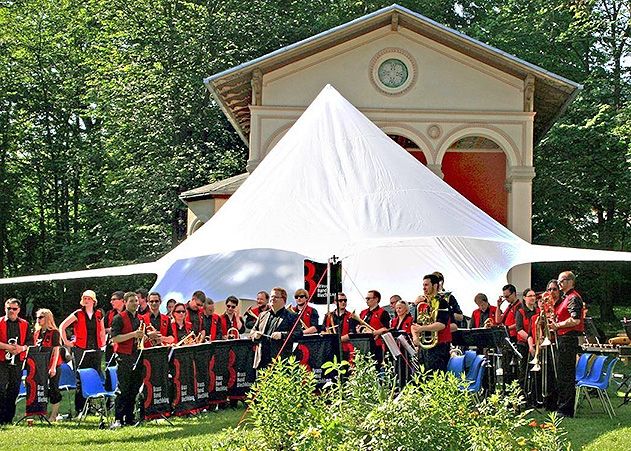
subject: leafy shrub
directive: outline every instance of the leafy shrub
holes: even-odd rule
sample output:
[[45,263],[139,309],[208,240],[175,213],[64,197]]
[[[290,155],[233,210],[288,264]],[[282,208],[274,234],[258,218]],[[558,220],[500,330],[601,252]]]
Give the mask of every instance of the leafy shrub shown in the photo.
[[521,399],[516,384],[508,388],[506,396],[492,395],[477,405],[469,393],[459,387],[464,383],[450,374],[439,373],[419,375],[403,389],[397,392],[395,379],[391,367],[379,373],[369,357],[357,355],[354,369],[347,376],[347,362],[329,362],[324,371],[344,375],[317,395],[314,376],[293,359],[275,362],[261,373],[249,396],[250,413],[247,428],[242,427],[227,431],[225,440],[212,449],[241,450],[309,450],[318,451],[341,450],[501,450],[561,450],[569,447],[559,426],[561,421],[554,417],[540,425],[527,418],[528,412],[518,412]]

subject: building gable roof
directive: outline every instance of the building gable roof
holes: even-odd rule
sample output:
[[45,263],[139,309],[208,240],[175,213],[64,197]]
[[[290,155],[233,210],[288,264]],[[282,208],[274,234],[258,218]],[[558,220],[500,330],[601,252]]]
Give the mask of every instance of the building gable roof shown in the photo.
[[249,106],[253,103],[252,78],[267,73],[378,29],[388,26],[404,27],[450,48],[467,55],[499,70],[524,80],[529,76],[534,77],[535,86],[534,95],[534,108],[536,112],[534,128],[534,140],[537,144],[581,89],[581,85],[470,37],[399,5],[394,4],[359,18],[206,78],[204,82],[245,143],[248,144],[250,125],[250,111]]

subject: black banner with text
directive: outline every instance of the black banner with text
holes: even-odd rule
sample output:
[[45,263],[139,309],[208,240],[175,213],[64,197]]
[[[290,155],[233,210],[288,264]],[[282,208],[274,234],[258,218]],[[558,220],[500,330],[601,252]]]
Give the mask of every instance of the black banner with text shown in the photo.
[[171,409],[170,400],[168,355],[171,348],[163,347],[146,348],[143,352],[143,389],[145,413],[145,419],[152,419],[169,416]]
[[49,375],[48,371],[51,353],[50,349],[46,350],[40,350],[34,346],[29,348],[25,364],[26,375],[24,383],[26,390],[26,397],[25,416],[47,415],[48,391],[48,385]]

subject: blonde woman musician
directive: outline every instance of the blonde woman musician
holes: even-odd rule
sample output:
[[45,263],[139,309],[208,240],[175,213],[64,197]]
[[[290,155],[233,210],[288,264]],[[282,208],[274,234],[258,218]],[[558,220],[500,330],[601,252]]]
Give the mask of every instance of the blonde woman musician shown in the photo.
[[61,337],[52,313],[49,309],[41,309],[36,312],[36,322],[33,340],[35,346],[39,346],[44,349],[51,349],[51,354],[48,372],[49,376],[49,401],[51,405],[51,411],[48,420],[51,422],[55,422],[57,418],[62,397],[59,387],[60,372],[59,368],[62,362],[60,354]]

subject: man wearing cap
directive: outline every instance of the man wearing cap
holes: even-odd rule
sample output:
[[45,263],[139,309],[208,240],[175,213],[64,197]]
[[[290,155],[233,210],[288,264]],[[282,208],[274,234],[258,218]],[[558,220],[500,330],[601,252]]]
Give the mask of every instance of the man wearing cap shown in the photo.
[[18,317],[22,303],[18,299],[12,298],[5,301],[5,316],[0,318],[0,425],[10,424],[15,414],[20,382],[22,375],[22,365],[27,347],[27,343],[32,343],[33,339],[28,322]]
[[[64,345],[74,349],[74,369],[93,368],[101,373],[102,348],[105,344],[106,337],[102,311],[96,308],[97,302],[96,293],[92,290],[86,290],[82,295],[80,303],[81,308],[70,314],[60,325],[59,330]],[[77,388],[75,392],[75,408],[77,413],[81,412],[85,403],[81,390],[81,384],[77,374]],[[74,323],[74,340],[69,340],[65,330]]]

